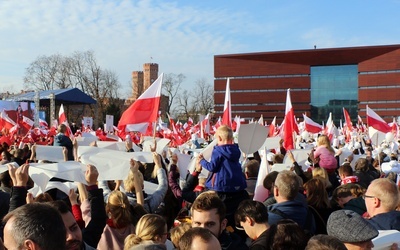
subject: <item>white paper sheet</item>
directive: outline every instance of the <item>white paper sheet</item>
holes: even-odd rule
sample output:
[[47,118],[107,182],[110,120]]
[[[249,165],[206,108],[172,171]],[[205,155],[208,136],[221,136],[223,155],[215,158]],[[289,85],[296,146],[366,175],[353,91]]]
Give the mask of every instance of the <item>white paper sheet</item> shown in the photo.
[[60,162],[64,161],[64,158],[61,146],[48,146],[36,145],[36,159],[39,160],[46,160],[54,162]]
[[245,124],[241,125],[238,134],[238,143],[241,150],[243,152],[247,155],[258,151],[264,143],[267,138],[269,129],[257,123],[253,123],[251,124]]

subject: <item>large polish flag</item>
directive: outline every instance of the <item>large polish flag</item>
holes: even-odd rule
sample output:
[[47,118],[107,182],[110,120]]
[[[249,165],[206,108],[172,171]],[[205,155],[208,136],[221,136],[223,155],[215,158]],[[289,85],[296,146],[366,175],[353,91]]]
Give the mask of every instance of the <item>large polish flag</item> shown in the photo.
[[367,106],[366,105],[367,120],[367,124],[375,129],[384,133],[392,132],[390,131],[392,130],[391,128],[380,116]]
[[6,110],[2,110],[0,113],[0,129],[5,128],[9,130],[18,124],[14,121],[9,117],[5,111]]
[[136,131],[140,132],[145,133],[149,124],[156,121],[158,116],[158,112],[161,96],[161,89],[163,81],[163,72],[152,85],[122,114],[118,124],[118,129],[128,132],[129,131]]
[[290,93],[290,89],[288,89],[287,92],[286,104],[285,113],[284,126],[284,130],[283,135],[284,143],[283,145],[286,150],[290,150],[294,148],[294,141],[293,134],[295,130],[294,110],[293,109],[291,101]]
[[323,130],[323,126],[315,122],[304,114],[303,113],[303,117],[305,126],[305,130],[311,133],[319,133]]
[[230,80],[228,77],[227,81],[226,88],[224,105],[224,109],[222,119],[222,124],[225,125],[232,126],[231,109],[231,104],[230,85]]

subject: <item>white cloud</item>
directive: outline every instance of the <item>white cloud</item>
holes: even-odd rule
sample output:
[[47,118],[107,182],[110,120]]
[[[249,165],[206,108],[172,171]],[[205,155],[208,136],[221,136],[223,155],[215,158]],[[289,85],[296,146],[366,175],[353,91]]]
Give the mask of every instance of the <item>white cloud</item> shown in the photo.
[[[182,73],[188,76],[188,81],[194,82],[190,75],[207,77],[212,85],[213,73],[213,54],[234,51],[242,46],[226,38],[230,34],[237,33],[240,28],[236,26],[240,18],[245,18],[244,14],[229,13],[222,9],[196,9],[190,6],[180,7],[177,2],[153,1],[148,0],[136,1],[83,1],[79,0],[63,1],[38,1],[24,0],[22,1],[0,1],[0,34],[2,46],[0,48],[0,60],[10,61],[9,66],[0,70],[0,83],[9,79],[13,75],[15,83],[21,83],[25,68],[38,56],[58,53],[68,55],[75,51],[93,50],[100,64],[105,68],[115,71],[118,75],[122,84],[126,84],[130,79],[131,71],[138,70],[138,66],[150,61],[150,56],[167,73]],[[23,67],[18,70],[10,70],[12,67]]]

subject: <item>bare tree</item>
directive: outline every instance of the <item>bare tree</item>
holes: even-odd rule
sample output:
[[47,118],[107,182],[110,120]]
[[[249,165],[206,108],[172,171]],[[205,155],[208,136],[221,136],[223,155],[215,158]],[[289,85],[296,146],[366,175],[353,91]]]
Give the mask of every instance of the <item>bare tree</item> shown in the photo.
[[176,98],[180,89],[180,86],[186,77],[182,74],[178,74],[178,75],[171,73],[170,74],[166,74],[164,80],[163,85],[162,87],[165,93],[168,97],[168,104],[166,110],[167,113],[169,114]]
[[208,84],[206,78],[202,78],[198,80],[197,79],[195,87],[191,96],[196,107],[196,111],[200,114],[206,114],[212,111],[214,107],[214,92],[213,87],[209,84]]
[[[25,88],[32,87],[39,90],[50,90],[54,89],[76,87],[96,100],[98,105],[98,114],[103,114],[107,105],[119,96],[118,92],[121,86],[115,73],[109,70],[103,69],[98,64],[93,51],[87,51],[83,52],[74,52],[72,56],[62,56],[58,54],[49,56],[42,56],[37,59],[26,69],[26,73],[24,79]],[[92,115],[97,114],[92,106]],[[105,117],[97,117],[96,118],[102,119]]]
[[177,104],[174,110],[174,113],[186,120],[188,120],[188,118],[196,114],[196,108],[194,104],[193,105],[193,100],[191,100],[190,95],[187,90],[183,90],[183,92],[179,93],[177,97]]
[[60,88],[68,88],[72,86],[71,81],[69,75],[69,65],[68,59],[58,54],[48,56],[40,56],[33,62],[30,65],[26,70],[24,81],[24,86],[26,89],[30,89],[33,87],[39,90],[50,90]]

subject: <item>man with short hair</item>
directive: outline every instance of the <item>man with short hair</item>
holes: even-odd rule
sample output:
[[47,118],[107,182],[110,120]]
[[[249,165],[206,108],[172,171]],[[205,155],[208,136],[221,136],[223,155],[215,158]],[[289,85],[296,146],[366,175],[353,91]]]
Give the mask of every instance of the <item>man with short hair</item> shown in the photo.
[[[67,205],[63,202],[58,201],[50,204],[60,213],[63,223],[65,236],[64,237],[64,241],[66,241],[66,250],[94,250],[99,241],[106,223],[107,218],[103,198],[103,190],[98,188],[97,183],[97,179],[99,174],[96,168],[92,165],[87,165],[87,169],[85,175],[85,179],[88,185],[87,188],[90,205],[91,220],[82,231],[79,227],[72,213]],[[10,201],[10,212],[22,206],[26,203],[27,190],[26,186],[29,178],[29,165],[25,164],[18,168],[15,167],[10,164],[8,166],[11,178],[15,184],[12,188],[12,193]],[[41,217],[46,218],[46,213],[41,213]]]
[[267,210],[263,203],[257,201],[249,200],[245,200],[240,203],[238,208],[235,214],[235,221],[237,225],[243,228],[252,241],[249,249],[254,250],[258,250],[269,249],[269,241],[268,243],[270,233],[269,232],[268,215]]
[[218,240],[214,234],[213,234],[207,229],[200,227],[190,228],[187,232],[184,233],[179,242],[179,249],[182,250],[219,250],[222,248],[221,247]]
[[299,181],[298,176],[294,173],[288,170],[283,170],[278,174],[273,186],[273,193],[277,203],[268,206],[268,224],[272,225],[283,219],[290,219],[294,221],[302,228],[308,231],[308,233],[313,234],[315,231],[315,221],[313,216],[311,212],[308,212],[308,207],[304,197],[302,202],[297,196],[299,195]]
[[68,150],[67,152],[69,161],[73,161],[74,160],[73,149],[73,144],[71,140],[68,136],[65,135],[67,131],[68,127],[64,124],[60,124],[58,127],[57,131],[58,131],[57,135],[54,136],[54,139],[53,146],[60,146],[64,147]]
[[65,238],[66,240],[66,234],[63,221],[59,212],[48,204],[42,203],[33,203],[31,204],[27,204],[16,209],[7,214],[3,219],[3,223],[5,223],[4,232],[4,246],[8,249],[52,250],[57,249],[62,250],[66,249]]
[[327,231],[328,235],[333,236],[337,238],[342,242],[343,242],[348,250],[365,250],[372,249],[373,246],[372,239],[378,236],[378,231],[360,215],[353,211],[349,210],[339,210],[332,213],[329,218],[327,222]]
[[87,188],[89,197],[90,205],[91,219],[84,229],[80,229],[71,211],[64,201],[58,201],[52,202],[51,205],[57,209],[61,214],[66,231],[66,244],[68,250],[94,250],[99,241],[106,223],[107,218],[103,198],[103,190],[98,188],[97,183],[97,179],[99,174],[95,166],[91,165],[87,165],[87,169],[85,174],[85,178],[88,184]]
[[372,181],[364,195],[365,202],[368,214],[371,218],[367,221],[370,223],[378,230],[400,230],[400,211],[396,211],[400,198],[398,189],[395,183],[390,180],[386,178],[382,178]]
[[247,186],[246,190],[249,194],[249,198],[253,200],[255,188],[259,171],[260,165],[259,161],[252,159],[253,160],[249,160],[245,165],[245,174]]
[[229,233],[226,229],[227,223],[227,219],[225,218],[226,212],[225,204],[224,203],[215,192],[208,191],[200,194],[196,199],[193,204],[191,208],[191,215],[192,227],[202,227],[207,229],[211,231],[218,239],[223,250],[224,249],[248,249],[248,248],[239,236],[233,233]]

